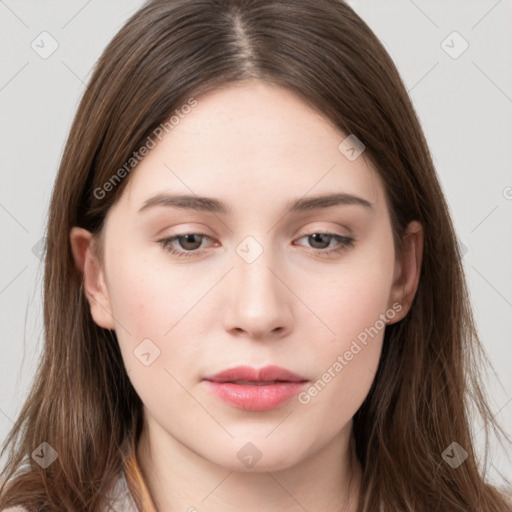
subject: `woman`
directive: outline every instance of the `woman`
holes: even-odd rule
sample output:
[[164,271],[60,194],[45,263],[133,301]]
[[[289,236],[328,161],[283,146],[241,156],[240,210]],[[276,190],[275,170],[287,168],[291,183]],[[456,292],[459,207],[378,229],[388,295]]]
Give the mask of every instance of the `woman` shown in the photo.
[[421,128],[394,64],[371,30],[348,6],[337,0],[244,1],[240,0],[157,0],[148,3],[126,23],[102,55],[76,115],[55,184],[48,223],[44,294],[45,350],[33,388],[4,447],[11,446],[0,506],[50,511],[157,510],[340,510],[354,512],[510,511],[506,499],[479,474],[469,423],[469,392],[487,427],[497,428],[481,393],[476,363],[481,355],[452,222]]

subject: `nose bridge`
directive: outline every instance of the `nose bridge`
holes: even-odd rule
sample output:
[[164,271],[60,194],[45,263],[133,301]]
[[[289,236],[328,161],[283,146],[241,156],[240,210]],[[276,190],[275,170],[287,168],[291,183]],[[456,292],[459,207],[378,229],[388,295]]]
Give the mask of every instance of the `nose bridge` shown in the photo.
[[260,238],[261,242],[252,236],[247,236],[236,248],[233,257],[233,270],[230,274],[229,304],[226,314],[226,328],[231,329],[241,329],[255,336],[262,336],[276,330],[287,330],[291,320],[291,314],[285,286],[276,275],[280,275],[281,262],[277,259],[278,252],[268,245],[271,237]]
[[233,277],[236,281],[237,292],[239,299],[252,308],[255,312],[262,309],[267,304],[276,301],[280,293],[278,280],[274,274],[268,269],[279,267],[275,254],[276,252],[269,244],[270,236],[261,242],[252,236],[248,236],[236,248],[236,253],[234,273]]

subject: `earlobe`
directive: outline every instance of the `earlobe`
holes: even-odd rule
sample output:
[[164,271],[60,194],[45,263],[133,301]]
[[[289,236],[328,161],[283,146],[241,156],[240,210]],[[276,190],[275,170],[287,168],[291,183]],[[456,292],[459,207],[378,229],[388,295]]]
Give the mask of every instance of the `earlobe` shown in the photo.
[[111,310],[109,297],[104,276],[104,270],[94,249],[94,238],[91,232],[79,227],[72,227],[70,234],[70,242],[75,266],[77,270],[83,278],[83,286],[90,308],[91,314],[96,324],[106,329],[115,329],[115,324]]
[[390,308],[393,304],[398,303],[402,305],[400,312],[389,324],[397,322],[406,316],[409,311],[417,290],[419,283],[423,254],[423,239],[424,235],[422,225],[417,221],[412,221],[407,228],[403,238],[403,250],[401,255],[396,260],[394,279],[390,296]]

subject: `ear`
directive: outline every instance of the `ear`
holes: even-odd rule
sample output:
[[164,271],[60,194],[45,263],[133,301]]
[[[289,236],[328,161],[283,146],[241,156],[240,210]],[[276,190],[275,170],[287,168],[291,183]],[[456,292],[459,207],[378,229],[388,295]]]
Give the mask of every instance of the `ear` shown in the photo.
[[388,321],[388,325],[397,322],[406,316],[410,309],[418,287],[422,263],[424,235],[422,225],[416,221],[412,221],[407,227],[403,239],[403,249],[402,254],[397,256],[393,281],[388,307],[392,307],[392,305],[398,303],[402,305],[401,309],[393,319]]
[[76,268],[83,277],[83,285],[93,319],[97,325],[106,329],[115,329],[115,324],[111,311],[110,302],[105,281],[104,270],[95,250],[95,240],[91,232],[79,227],[72,227],[70,234],[70,242],[73,256]]

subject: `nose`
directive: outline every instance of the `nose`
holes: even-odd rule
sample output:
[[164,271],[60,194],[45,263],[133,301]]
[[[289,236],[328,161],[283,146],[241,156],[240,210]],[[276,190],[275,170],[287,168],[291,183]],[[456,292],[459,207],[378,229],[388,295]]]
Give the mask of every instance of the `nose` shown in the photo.
[[238,336],[245,334],[251,338],[262,339],[277,339],[289,334],[292,327],[292,319],[291,300],[294,295],[286,285],[285,272],[279,271],[282,267],[278,263],[271,250],[264,250],[256,260],[249,263],[234,253],[233,269],[228,275],[225,283],[228,288],[228,300],[224,315],[224,326],[227,331]]

